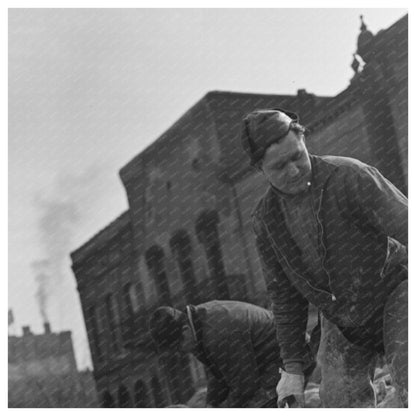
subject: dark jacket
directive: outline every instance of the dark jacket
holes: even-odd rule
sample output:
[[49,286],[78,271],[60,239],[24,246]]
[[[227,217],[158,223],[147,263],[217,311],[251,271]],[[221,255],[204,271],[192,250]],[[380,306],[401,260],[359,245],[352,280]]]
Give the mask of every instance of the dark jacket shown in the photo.
[[197,340],[197,349],[194,353],[197,359],[205,365],[208,384],[207,403],[214,407],[218,407],[226,398],[228,407],[258,407],[269,399],[275,396],[275,387],[280,377],[279,368],[282,364],[279,353],[279,347],[276,340],[274,321],[272,312],[251,304],[235,301],[212,301],[200,305],[191,307],[191,320],[196,332]]
[[288,231],[277,199],[279,195],[270,188],[258,204],[252,217],[257,246],[269,292],[271,296],[283,362],[298,361],[303,353],[308,303],[316,305],[327,319],[340,326],[354,327],[363,325],[379,304],[384,303],[391,290],[405,277],[406,273],[388,272],[407,262],[407,198],[375,169],[355,159],[329,156],[320,157],[311,155],[312,171],[312,196],[319,206],[316,214],[319,227],[319,242],[323,255],[323,267],[328,278],[326,290],[314,286],[314,277],[309,275],[301,259],[301,253]]

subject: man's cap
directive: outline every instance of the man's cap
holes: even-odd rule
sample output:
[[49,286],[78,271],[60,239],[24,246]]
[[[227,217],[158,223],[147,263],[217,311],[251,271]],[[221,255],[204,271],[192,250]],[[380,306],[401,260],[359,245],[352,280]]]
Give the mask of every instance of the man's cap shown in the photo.
[[250,158],[250,164],[254,165],[262,159],[267,149],[271,144],[279,142],[283,138],[289,133],[292,123],[299,122],[299,118],[297,114],[280,108],[272,108],[274,109],[255,110],[244,117],[241,138],[243,148]]
[[149,328],[151,337],[157,346],[159,350],[164,350],[176,347],[180,341],[182,336],[182,329],[184,322],[184,313],[174,308],[166,306],[156,308],[149,321]]

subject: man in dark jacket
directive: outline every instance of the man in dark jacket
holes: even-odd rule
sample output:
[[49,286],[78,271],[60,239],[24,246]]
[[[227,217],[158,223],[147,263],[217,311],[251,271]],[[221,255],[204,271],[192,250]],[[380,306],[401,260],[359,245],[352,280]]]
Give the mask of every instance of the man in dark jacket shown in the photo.
[[253,213],[253,225],[259,254],[269,292],[271,296],[282,360],[285,368],[277,388],[279,398],[291,394],[303,403],[303,355],[308,304],[312,303],[319,308],[323,316],[324,331],[321,346],[325,354],[320,353],[322,371],[321,398],[327,407],[366,406],[373,392],[368,382],[368,372],[372,369],[377,353],[385,354],[391,365],[392,373],[405,404],[407,397],[407,198],[374,168],[354,159],[330,156],[319,157],[308,154],[304,140],[305,128],[299,124],[297,115],[280,109],[254,111],[244,118],[242,144],[253,165],[264,174],[270,186]]
[[[227,407],[261,407],[276,396],[275,387],[280,377],[279,368],[282,364],[276,339],[273,315],[270,311],[251,304],[235,301],[213,301],[195,306],[188,305],[183,312],[170,307],[159,307],[152,315],[149,326],[152,337],[160,350],[180,350],[186,353],[191,353],[205,366],[207,377],[207,406],[212,407],[222,407],[226,401]],[[313,370],[314,364],[308,351],[308,357],[303,357],[308,375]]]

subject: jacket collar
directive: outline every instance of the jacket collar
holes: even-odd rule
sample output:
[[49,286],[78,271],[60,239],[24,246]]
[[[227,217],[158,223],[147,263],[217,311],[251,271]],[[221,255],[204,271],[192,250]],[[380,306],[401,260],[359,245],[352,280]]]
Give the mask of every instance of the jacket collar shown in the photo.
[[[291,267],[301,275],[303,270],[300,252],[289,232],[286,226],[283,214],[280,209],[276,199],[279,198],[278,193],[270,186],[263,202],[264,203],[261,216],[263,221],[272,237],[275,242],[279,241],[284,241],[287,243],[280,246],[279,252],[287,259],[290,259]],[[312,170],[312,186],[311,190],[313,199],[321,206],[321,201],[325,184],[333,172],[338,167],[329,163],[319,156],[310,155]],[[320,210],[318,209],[317,215],[320,216]],[[271,227],[268,225],[274,225]]]
[[221,371],[218,369],[217,365],[213,363],[204,345],[203,338],[203,332],[202,323],[199,316],[197,308],[193,305],[187,305],[186,310],[188,317],[188,319],[192,326],[193,331],[196,341],[196,348],[193,353],[197,359],[210,369],[215,378],[219,380],[223,378]]
[[310,157],[312,168],[312,186],[317,189],[323,189],[327,181],[334,171],[336,170],[337,166],[327,162],[326,160],[319,156],[314,155],[310,155]]

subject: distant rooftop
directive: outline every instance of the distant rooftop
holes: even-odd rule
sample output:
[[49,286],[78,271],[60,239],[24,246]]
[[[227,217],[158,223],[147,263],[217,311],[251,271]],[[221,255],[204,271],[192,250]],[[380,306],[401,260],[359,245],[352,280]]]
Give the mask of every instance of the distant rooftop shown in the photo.
[[49,358],[47,357],[66,355],[73,355],[73,348],[71,331],[64,331],[57,333],[51,332],[49,324],[45,324],[45,333],[33,334],[28,326],[23,327],[23,336],[8,335],[8,362],[12,363],[36,359]]

